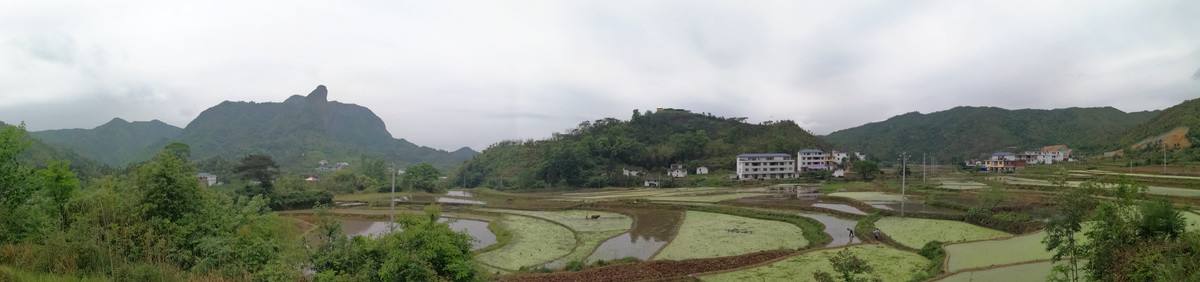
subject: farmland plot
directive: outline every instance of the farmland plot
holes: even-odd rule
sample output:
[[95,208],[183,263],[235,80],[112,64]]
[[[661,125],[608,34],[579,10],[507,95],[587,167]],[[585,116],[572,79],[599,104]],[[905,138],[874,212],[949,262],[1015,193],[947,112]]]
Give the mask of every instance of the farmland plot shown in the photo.
[[873,267],[873,274],[882,281],[904,281],[923,271],[930,261],[920,255],[895,249],[879,244],[865,244],[842,248],[828,249],[803,253],[769,265],[737,271],[698,277],[703,281],[805,281],[812,280],[813,273],[820,271],[834,273],[833,266],[829,263],[828,258],[836,255],[838,251],[848,250],[858,257],[866,260],[869,265]]
[[[533,211],[519,210],[497,209],[478,209],[478,210],[487,212],[508,213],[535,217],[563,224],[576,231],[584,232],[622,230],[628,230],[632,224],[632,218],[621,214],[605,212],[582,210],[550,211]],[[591,216],[600,216],[595,219],[591,219]]]
[[664,259],[677,260],[699,258],[710,258],[737,255],[766,250],[783,249],[796,249],[804,247],[808,244],[801,229],[795,225],[783,222],[757,219],[707,212],[688,211],[681,228],[676,236],[654,259]]
[[1004,232],[977,226],[957,221],[910,218],[887,217],[879,220],[875,224],[878,229],[897,242],[911,248],[919,249],[930,241],[954,242],[998,238],[1012,235]]
[[569,229],[554,223],[540,219],[524,216],[508,215],[498,220],[501,226],[513,234],[513,238],[507,246],[475,256],[479,262],[499,268],[510,270],[516,270],[523,266],[534,266],[552,261],[570,253],[576,244],[575,236]]

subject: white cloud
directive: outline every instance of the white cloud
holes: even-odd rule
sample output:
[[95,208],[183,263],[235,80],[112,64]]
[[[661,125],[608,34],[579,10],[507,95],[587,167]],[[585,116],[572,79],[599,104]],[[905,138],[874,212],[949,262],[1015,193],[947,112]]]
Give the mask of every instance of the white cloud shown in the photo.
[[511,2],[457,1],[379,1],[357,2],[283,1],[152,2],[128,1],[82,2],[6,1],[0,4],[0,109],[0,121],[27,121],[31,130],[96,126],[115,116],[135,120],[159,119],[182,127],[203,110],[224,100],[281,101],[291,94],[305,94],[319,83],[330,87],[330,99],[367,106],[383,118],[394,136],[436,148],[482,147],[504,139],[545,137],[585,121],[607,117],[628,118],[632,109],[675,107],[720,115],[750,117],[752,121],[792,118],[807,129],[822,134],[912,111],[932,112],[962,105],[1019,108],[1052,108],[1076,106],[1113,106],[1128,111],[1165,108],[1200,94],[1200,84],[1191,78],[1200,61],[1200,3],[1185,2],[1104,1],[1100,2],[912,2],[884,1],[845,3],[777,1],[533,1]]

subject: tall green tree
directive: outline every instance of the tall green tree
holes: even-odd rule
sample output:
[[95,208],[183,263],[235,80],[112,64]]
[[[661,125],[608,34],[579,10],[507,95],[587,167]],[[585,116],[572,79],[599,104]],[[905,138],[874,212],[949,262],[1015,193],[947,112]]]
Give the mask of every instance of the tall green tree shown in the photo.
[[175,222],[202,209],[202,197],[198,180],[195,176],[194,168],[176,155],[164,149],[149,163],[138,168],[137,185],[143,192],[140,203],[143,216],[148,219],[164,219],[171,222]]
[[279,173],[279,165],[268,155],[252,154],[242,158],[240,163],[234,168],[234,172],[238,174],[244,179],[256,181],[260,182],[263,188],[273,188],[273,180]]
[[59,215],[60,221],[60,229],[65,230],[68,225],[68,215],[67,206],[72,197],[74,197],[79,185],[75,174],[69,170],[69,162],[65,161],[58,161],[47,164],[47,168],[36,171],[36,175],[39,180],[44,194]]
[[851,172],[852,171],[859,175],[863,180],[870,181],[874,179],[881,171],[877,163],[873,161],[869,160],[862,160],[864,161],[855,162],[851,168]]
[[1078,234],[1082,231],[1084,226],[1097,202],[1093,197],[1096,187],[1092,185],[1081,185],[1081,187],[1070,187],[1061,179],[1054,181],[1057,189],[1064,192],[1058,195],[1055,200],[1058,204],[1055,209],[1059,212],[1047,222],[1044,230],[1048,235],[1042,240],[1046,246],[1046,250],[1054,252],[1052,258],[1055,262],[1065,259],[1069,260],[1067,264],[1055,265],[1049,279],[1063,281],[1077,281],[1081,280],[1080,271],[1080,261],[1090,253],[1085,243],[1080,242]]
[[427,163],[420,164],[422,165],[411,166],[406,169],[401,181],[404,186],[433,193],[438,192],[437,181],[440,176],[440,172],[431,165]]
[[32,191],[28,181],[31,175],[31,170],[23,165],[17,158],[18,154],[29,147],[32,142],[24,138],[26,132],[23,123],[17,126],[0,125],[0,202],[6,210],[10,210],[16,206],[22,204],[29,198]]

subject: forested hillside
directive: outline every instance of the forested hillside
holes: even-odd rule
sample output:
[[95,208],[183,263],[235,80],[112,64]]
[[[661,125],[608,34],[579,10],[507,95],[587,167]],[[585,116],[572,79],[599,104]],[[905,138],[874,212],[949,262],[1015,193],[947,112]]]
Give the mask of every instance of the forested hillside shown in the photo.
[[[113,172],[112,168],[94,161],[75,152],[69,149],[59,148],[27,135],[23,135],[22,140],[29,143],[29,147],[19,153],[16,157],[19,160],[38,168],[44,168],[48,163],[56,161],[66,161],[70,162],[70,170],[80,176],[80,178],[86,181],[92,178],[97,178],[107,174]],[[0,130],[5,130],[14,126],[0,122]]]
[[[414,165],[426,162],[443,169],[454,168],[475,153],[467,148],[454,153],[413,144],[403,139],[394,139],[386,129],[383,121],[369,109],[358,105],[327,101],[328,92],[324,86],[320,86],[307,96],[295,95],[280,103],[233,102],[227,101],[206,110],[184,128],[180,134],[171,141],[190,144],[194,159],[218,157],[231,160],[250,154],[267,154],[272,156],[285,168],[315,168],[319,160],[327,160],[335,162],[357,160],[363,155],[385,159],[400,166]],[[142,153],[147,159],[152,155],[152,150]],[[162,148],[163,143],[150,148]]]
[[[1162,145],[1173,148],[1167,156],[1167,162],[1171,163],[1192,162],[1200,162],[1200,99],[1192,99],[1164,110],[1160,114],[1137,126],[1128,131],[1109,148],[1114,150],[1123,149],[1125,157],[1131,158],[1131,164],[1149,164],[1154,165],[1161,164],[1164,159],[1161,149]],[[1137,145],[1143,140],[1150,141],[1145,144]],[[1166,133],[1173,131],[1171,135],[1162,136]],[[1165,141],[1166,144],[1159,144],[1158,141]],[[1180,134],[1184,130],[1187,134]]]
[[79,154],[113,167],[122,167],[128,164],[147,160],[138,156],[152,145],[158,144],[178,134],[183,129],[155,120],[144,122],[129,122],[119,118],[115,118],[107,123],[92,129],[66,129],[31,132],[31,135],[51,144],[73,150]]
[[1181,126],[1186,126],[1190,128],[1189,134],[1195,134],[1194,131],[1200,129],[1200,99],[1192,99],[1166,109],[1159,114],[1125,132],[1122,137],[1114,143],[1116,148],[1126,147],[1146,138],[1149,138],[1169,131]]
[[499,188],[578,187],[629,186],[635,181],[622,176],[621,169],[625,166],[640,166],[656,174],[662,174],[670,164],[682,164],[690,170],[698,166],[707,166],[712,170],[734,170],[735,156],[744,153],[794,153],[805,148],[832,149],[830,145],[812,135],[791,121],[768,122],[761,124],[744,123],[745,118],[727,118],[694,113],[684,110],[667,109],[643,115],[635,110],[631,120],[625,121],[612,118],[583,122],[576,128],[544,140],[506,141],[495,144],[470,160],[452,175],[451,185],[470,187],[485,186]]
[[1107,148],[1125,132],[1156,115],[1158,111],[1126,113],[1112,107],[1094,108],[1072,108],[1048,110],[1023,109],[1011,110],[992,107],[957,107],[949,110],[925,114],[914,112],[893,117],[881,122],[869,123],[861,126],[834,132],[823,138],[829,142],[851,151],[862,151],[885,160],[894,158],[904,151],[917,154],[927,153],[941,161],[949,161],[983,157],[998,151],[1019,151],[1053,145],[1066,145],[1074,150],[1075,155],[1097,154]]

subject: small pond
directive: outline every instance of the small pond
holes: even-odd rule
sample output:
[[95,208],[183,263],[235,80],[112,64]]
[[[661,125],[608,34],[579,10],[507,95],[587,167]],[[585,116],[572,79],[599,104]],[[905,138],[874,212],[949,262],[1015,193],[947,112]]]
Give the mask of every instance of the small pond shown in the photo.
[[[472,243],[472,250],[479,249],[498,242],[496,236],[487,228],[488,222],[476,220],[464,219],[454,219],[443,217],[438,222],[448,223],[451,229],[460,232],[465,233],[473,238]],[[349,236],[379,236],[388,233],[388,222],[385,220],[380,221],[370,220],[348,219],[340,219],[343,229],[343,233]]]

